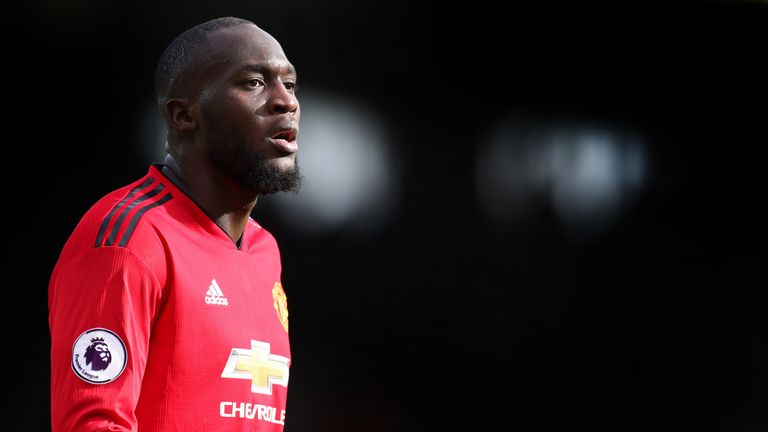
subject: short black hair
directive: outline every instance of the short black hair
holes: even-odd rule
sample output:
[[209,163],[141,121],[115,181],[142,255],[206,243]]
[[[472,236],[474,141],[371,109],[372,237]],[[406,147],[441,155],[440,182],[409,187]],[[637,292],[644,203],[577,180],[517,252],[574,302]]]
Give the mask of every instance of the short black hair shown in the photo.
[[213,31],[245,24],[255,25],[252,21],[240,18],[228,16],[213,19],[190,28],[179,35],[169,44],[160,57],[155,74],[155,93],[158,104],[162,106],[168,98],[172,97],[171,91],[178,79],[184,75],[189,67],[194,64],[199,53],[204,52],[204,48],[207,43],[207,35]]

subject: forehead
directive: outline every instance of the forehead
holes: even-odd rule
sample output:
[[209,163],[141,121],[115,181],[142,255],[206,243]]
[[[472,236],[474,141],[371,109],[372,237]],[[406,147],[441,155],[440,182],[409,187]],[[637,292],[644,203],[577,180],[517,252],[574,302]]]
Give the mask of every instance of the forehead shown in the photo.
[[230,67],[238,67],[248,64],[256,64],[267,65],[280,69],[289,68],[290,64],[278,41],[273,37],[255,25],[243,24],[214,31],[208,35],[209,49],[209,55],[214,62],[220,64],[225,64]]

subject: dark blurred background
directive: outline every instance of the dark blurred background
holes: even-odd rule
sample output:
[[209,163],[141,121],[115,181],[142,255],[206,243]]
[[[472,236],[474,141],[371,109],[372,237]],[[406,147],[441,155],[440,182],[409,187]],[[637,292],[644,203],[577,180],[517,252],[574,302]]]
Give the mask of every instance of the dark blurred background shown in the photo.
[[329,1],[106,2],[91,0],[49,1],[2,5],[4,36],[3,73],[6,298],[1,302],[6,341],[2,358],[6,377],[0,430],[49,430],[47,282],[58,252],[82,213],[103,194],[137,178],[162,157],[162,124],[153,103],[153,72],[160,53],[176,34],[203,21],[228,14],[250,19],[275,36],[298,69],[303,114],[300,159],[308,182],[300,196],[262,197],[253,216],[277,236],[283,255],[283,283],[289,299],[293,359],[286,432],[494,430],[556,431],[585,430],[764,431],[768,426],[766,211],[767,77],[768,3],[756,1],[489,2]]

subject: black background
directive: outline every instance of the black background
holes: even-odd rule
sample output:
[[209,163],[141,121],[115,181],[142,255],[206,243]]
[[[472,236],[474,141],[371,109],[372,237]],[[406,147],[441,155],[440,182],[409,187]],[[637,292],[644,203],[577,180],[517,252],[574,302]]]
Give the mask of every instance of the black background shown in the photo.
[[[402,156],[400,202],[395,216],[379,230],[359,238],[332,232],[310,236],[291,231],[273,212],[256,209],[254,216],[277,236],[283,255],[283,283],[289,298],[293,360],[286,431],[574,430],[579,429],[764,431],[768,425],[765,217],[766,151],[768,5],[764,2],[575,2],[495,3],[307,1],[251,2],[224,0],[213,3],[161,2],[48,1],[4,6],[3,172],[6,261],[3,311],[5,377],[2,430],[48,430],[47,282],[59,249],[85,209],[99,196],[144,174],[147,162],[136,148],[135,116],[152,97],[153,69],[163,48],[179,32],[208,19],[229,14],[250,19],[275,36],[299,71],[301,84],[366,100],[390,127]],[[477,136],[510,111],[542,118],[588,118],[631,127],[647,136],[653,173],[641,196],[605,233],[580,242],[567,235],[545,202],[535,207],[536,221],[520,230],[498,230],[484,222],[475,197],[472,160]]]

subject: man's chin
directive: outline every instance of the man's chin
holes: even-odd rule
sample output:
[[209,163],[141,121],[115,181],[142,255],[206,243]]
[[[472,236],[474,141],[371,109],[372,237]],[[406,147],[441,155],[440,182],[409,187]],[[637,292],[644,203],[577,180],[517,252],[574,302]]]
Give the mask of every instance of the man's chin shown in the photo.
[[252,172],[248,179],[248,183],[255,191],[261,195],[273,194],[283,192],[297,193],[302,186],[303,178],[297,165],[294,160],[290,166],[282,168],[275,164],[267,166],[262,166],[258,169]]

